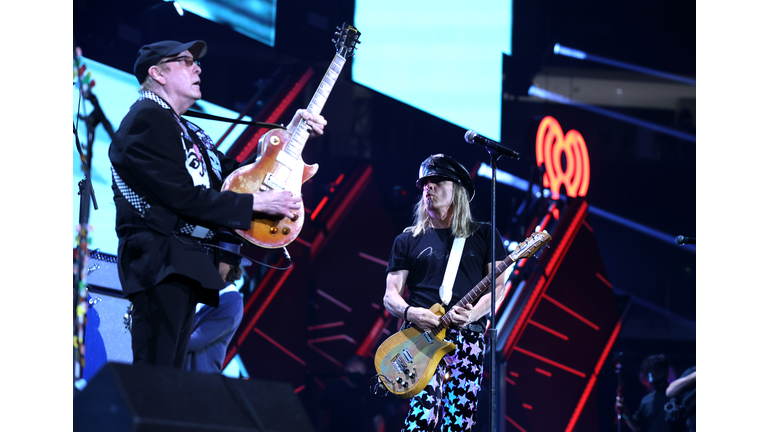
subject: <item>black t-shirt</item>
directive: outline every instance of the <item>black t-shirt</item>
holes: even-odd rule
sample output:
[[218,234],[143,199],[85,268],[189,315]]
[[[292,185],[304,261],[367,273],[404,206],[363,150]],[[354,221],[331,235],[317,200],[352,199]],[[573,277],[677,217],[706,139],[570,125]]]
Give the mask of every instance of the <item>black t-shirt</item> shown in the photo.
[[663,406],[669,401],[664,390],[655,390],[643,398],[634,417],[640,425],[643,432],[670,432],[669,424],[666,421],[666,414]]
[[[442,229],[430,229],[414,238],[411,232],[404,232],[397,236],[394,242],[386,272],[409,270],[406,282],[409,293],[407,300],[408,304],[417,307],[429,308],[436,303],[440,303],[439,288],[442,284],[454,238],[450,228]],[[488,274],[486,264],[493,262],[491,251],[492,246],[491,227],[490,223],[477,223],[475,232],[466,239],[452,291],[452,299],[446,311],[458,302]],[[500,236],[496,230],[496,261],[502,260],[507,256]],[[476,322],[484,327],[487,318],[483,317]]]

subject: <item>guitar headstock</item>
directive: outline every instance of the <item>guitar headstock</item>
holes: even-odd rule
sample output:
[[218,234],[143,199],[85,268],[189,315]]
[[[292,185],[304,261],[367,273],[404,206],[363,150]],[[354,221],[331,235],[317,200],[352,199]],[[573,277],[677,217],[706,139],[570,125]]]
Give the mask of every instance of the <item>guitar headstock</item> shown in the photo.
[[337,27],[333,41],[336,47],[336,53],[347,59],[348,59],[354,56],[354,52],[357,48],[358,40],[361,34],[352,24],[343,23],[341,27]]
[[516,258],[514,259],[529,258],[535,254],[551,240],[551,236],[545,231],[537,231],[517,246],[512,254]]

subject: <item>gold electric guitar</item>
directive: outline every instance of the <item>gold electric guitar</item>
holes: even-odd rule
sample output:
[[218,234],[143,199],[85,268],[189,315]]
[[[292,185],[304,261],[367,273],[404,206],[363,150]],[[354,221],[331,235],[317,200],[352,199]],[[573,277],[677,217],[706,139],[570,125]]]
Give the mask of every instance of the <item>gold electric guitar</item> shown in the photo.
[[[223,183],[222,190],[229,190],[240,193],[260,193],[269,190],[289,190],[296,196],[300,196],[302,185],[318,171],[318,164],[306,165],[302,158],[302,152],[309,135],[305,121],[303,118],[292,134],[282,129],[274,129],[261,136],[258,147],[260,156],[255,163],[242,166],[231,173]],[[277,248],[285,246],[297,238],[303,226],[305,215],[303,200],[293,219],[256,213],[248,230],[234,230],[241,236],[250,242],[264,248]],[[336,54],[307,108],[312,115],[320,113],[347,59],[353,57],[360,33],[353,25],[344,23],[336,34],[337,38],[333,41],[336,47]]]
[[[440,316],[439,324],[431,330],[423,331],[415,327],[409,327],[391,336],[382,343],[375,354],[375,365],[380,382],[392,393],[401,398],[410,398],[422,391],[430,381],[441,359],[456,348],[454,344],[444,340],[447,328],[451,323],[442,305],[436,302],[429,310]],[[497,278],[504,274],[505,270],[518,260],[532,256],[552,239],[547,231],[533,233],[496,267]],[[489,274],[458,302],[457,306],[463,307],[475,301],[492,283],[492,274]]]

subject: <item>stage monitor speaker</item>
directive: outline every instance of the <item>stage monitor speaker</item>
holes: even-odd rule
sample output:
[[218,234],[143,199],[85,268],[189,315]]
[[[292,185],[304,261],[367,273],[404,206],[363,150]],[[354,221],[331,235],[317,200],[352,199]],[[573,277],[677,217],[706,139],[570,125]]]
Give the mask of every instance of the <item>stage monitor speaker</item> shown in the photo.
[[184,431],[207,432],[313,432],[314,428],[304,408],[290,385],[282,382],[252,379],[248,380],[230,378],[222,375],[186,371],[156,366],[107,363],[80,394],[75,395],[73,410],[74,432],[179,432]]

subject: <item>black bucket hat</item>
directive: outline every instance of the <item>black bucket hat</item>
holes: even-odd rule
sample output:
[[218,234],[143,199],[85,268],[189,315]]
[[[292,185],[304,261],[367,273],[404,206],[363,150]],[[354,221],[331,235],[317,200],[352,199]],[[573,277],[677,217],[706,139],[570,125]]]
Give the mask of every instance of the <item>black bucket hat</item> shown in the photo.
[[173,56],[187,50],[189,50],[195,60],[199,59],[205,55],[207,51],[207,46],[205,42],[201,40],[191,41],[193,42],[184,43],[173,41],[162,41],[143,46],[139,49],[134,67],[134,74],[141,85],[148,75],[148,70],[151,66],[156,65],[164,58]]
[[440,178],[452,180],[464,187],[468,194],[470,201],[474,198],[475,190],[471,176],[464,166],[450,156],[442,154],[435,154],[430,156],[420,164],[419,174],[419,178],[416,183],[417,187],[422,188],[425,180],[429,178]]

